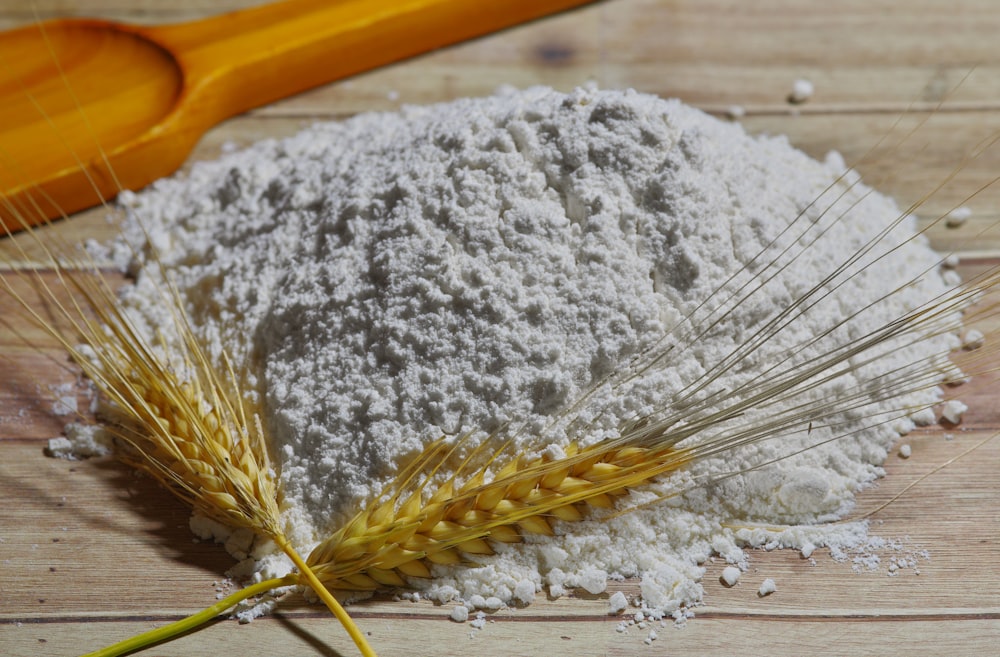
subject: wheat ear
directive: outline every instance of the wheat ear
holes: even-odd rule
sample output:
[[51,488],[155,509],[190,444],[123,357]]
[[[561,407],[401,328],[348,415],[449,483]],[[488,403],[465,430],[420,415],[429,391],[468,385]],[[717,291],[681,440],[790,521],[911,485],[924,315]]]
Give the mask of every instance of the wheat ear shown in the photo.
[[[3,196],[0,206],[10,218],[0,221],[4,232],[24,261],[32,261],[12,233],[20,229],[41,249],[70,300],[65,304],[37,271],[30,275],[15,267],[12,274],[32,281],[70,329],[58,329],[16,291],[6,276],[0,276],[0,288],[10,293],[30,319],[62,345],[88,378],[112,401],[121,422],[118,434],[134,451],[124,453],[125,459],[150,473],[197,510],[230,526],[246,527],[273,540],[299,568],[303,577],[336,617],[365,657],[376,657],[375,652],[342,606],[320,583],[281,531],[274,474],[268,459],[267,444],[257,414],[251,428],[241,392],[228,358],[222,353],[227,377],[219,377],[193,334],[174,287],[163,293],[182,343],[184,359],[180,372],[156,352],[119,308],[117,298],[92,259],[72,260],[68,266],[55,256],[58,249],[43,242],[31,225],[50,223],[38,202],[55,205],[41,189],[17,206]],[[88,131],[92,133],[89,122],[64,75],[63,81]],[[117,186],[121,189],[102,149],[98,149]],[[91,178],[96,197],[104,205],[104,198]],[[45,110],[35,102],[40,115],[48,121]],[[43,219],[39,222],[27,221],[32,214]],[[67,145],[82,170],[83,164]]]
[[0,286],[18,302],[27,316],[56,340],[111,402],[117,424],[112,431],[130,447],[122,451],[124,459],[147,471],[198,511],[229,526],[246,527],[274,541],[298,567],[305,584],[311,586],[345,628],[364,657],[376,657],[363,634],[336,599],[323,587],[282,532],[274,472],[268,456],[266,439],[257,415],[248,413],[235,375],[227,357],[222,355],[226,376],[219,376],[191,331],[175,289],[163,292],[181,341],[182,359],[172,364],[147,341],[118,306],[116,296],[92,262],[75,263],[75,268],[63,265],[23,220],[22,228],[42,248],[58,278],[61,287],[70,293],[70,301],[63,302],[40,274],[15,270],[14,275],[32,280],[69,330],[59,330],[19,294],[6,276],[0,276]]
[[[619,438],[582,448],[572,444],[557,458],[510,454],[506,444],[476,470],[468,465],[479,457],[476,449],[441,482],[435,481],[438,470],[464,442],[459,440],[449,448],[444,438],[430,445],[414,463],[402,471],[374,501],[314,549],[306,562],[328,588],[358,590],[405,586],[407,577],[429,577],[433,564],[454,565],[494,553],[492,543],[517,543],[525,533],[553,534],[552,520],[573,522],[584,518],[590,508],[613,508],[617,497],[696,461],[822,423],[833,431],[832,441],[858,430],[838,415],[849,411],[862,417],[869,427],[891,422],[920,409],[901,409],[894,417],[864,416],[870,404],[938,386],[943,376],[933,363],[902,367],[873,378],[832,405],[827,398],[806,395],[882,357],[878,348],[888,343],[920,341],[938,333],[954,331],[954,314],[1000,282],[1000,274],[993,272],[855,340],[802,362],[779,361],[762,376],[732,390],[701,395],[703,380],[679,394],[680,407],[645,416],[622,427]],[[641,372],[655,366],[659,353],[636,365]],[[784,408],[773,413],[751,413],[769,407]],[[491,474],[491,467],[506,460],[506,464]],[[996,308],[988,306],[981,314],[993,314]]]

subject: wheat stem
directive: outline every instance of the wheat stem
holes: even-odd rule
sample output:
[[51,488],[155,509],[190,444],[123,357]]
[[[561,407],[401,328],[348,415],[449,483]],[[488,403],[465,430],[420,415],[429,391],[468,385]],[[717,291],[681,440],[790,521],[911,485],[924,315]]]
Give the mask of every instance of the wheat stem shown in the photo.
[[365,657],[378,657],[357,625],[327,588],[322,584],[307,564],[295,550],[284,536],[278,535],[274,540],[289,557],[299,570],[299,577],[304,579],[334,615],[348,633],[361,653]]
[[[56,338],[114,405],[120,421],[115,432],[135,450],[122,456],[150,473],[198,511],[226,525],[247,527],[274,540],[294,561],[309,584],[347,630],[364,657],[376,657],[374,652],[350,617],[310,571],[282,533],[276,486],[267,451],[267,441],[257,416],[251,425],[233,368],[223,353],[224,373],[218,375],[191,331],[175,289],[169,287],[173,323],[181,337],[183,361],[179,370],[157,354],[115,302],[115,297],[99,274],[94,278],[79,275],[67,276],[52,252],[43,245],[64,289],[78,293],[69,306],[60,304],[52,289],[42,283],[45,297],[55,303],[59,315],[68,321],[77,337],[94,350],[88,357],[17,294],[5,277],[0,277],[0,287],[7,290],[37,324]],[[215,617],[220,606],[216,605],[175,625],[144,635],[94,654],[121,654],[173,637]]]
[[376,653],[356,624],[343,607],[320,581],[286,538],[282,534],[271,538],[291,559],[300,571],[280,578],[273,578],[253,584],[233,593],[205,609],[180,620],[148,632],[143,633],[96,651],[88,653],[81,657],[121,657],[176,638],[207,623],[244,600],[283,587],[307,584],[326,605],[342,625],[364,657],[377,657]]
[[120,657],[152,646],[174,638],[207,623],[244,600],[267,592],[273,589],[298,584],[298,575],[291,574],[284,577],[266,580],[249,586],[235,592],[203,610],[180,620],[84,655],[81,657]]

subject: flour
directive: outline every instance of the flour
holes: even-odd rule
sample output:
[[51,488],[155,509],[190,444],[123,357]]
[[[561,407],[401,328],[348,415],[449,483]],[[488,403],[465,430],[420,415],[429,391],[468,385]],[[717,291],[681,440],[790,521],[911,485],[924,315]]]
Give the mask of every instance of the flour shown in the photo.
[[[261,410],[278,462],[288,536],[299,546],[317,542],[390,481],[397,470],[439,436],[472,433],[467,450],[483,441],[533,453],[615,437],[625,422],[672,408],[685,390],[859,250],[900,214],[893,202],[855,183],[836,154],[818,164],[778,138],[755,138],[679,103],[633,93],[581,89],[567,95],[539,88],[315,126],[288,140],[261,142],[126,199],[178,289],[198,335],[215,357],[227,349]],[[842,412],[787,426],[771,439],[710,458],[633,494],[627,503],[649,506],[613,519],[557,525],[554,539],[532,536],[471,568],[440,569],[432,581],[414,583],[432,597],[525,604],[542,590],[556,596],[575,586],[601,594],[609,577],[638,576],[646,608],[679,617],[702,599],[703,563],[713,555],[745,567],[747,546],[796,547],[860,545],[865,539],[864,524],[823,525],[850,512],[856,492],[879,476],[888,449],[914,422],[896,408],[926,409],[940,399],[935,384],[952,373],[944,355],[959,342],[947,333],[921,341],[895,340],[876,364],[856,356],[850,373],[773,407],[751,408],[719,431],[759,422],[804,402],[836,405],[878,374],[908,366],[938,374],[896,399],[843,403]],[[935,256],[907,218],[873,250],[825,285],[823,294],[752,352],[726,365],[704,394],[738,390],[840,344],[849,344],[948,289]],[[148,257],[132,263],[139,278],[122,303],[149,328],[170,325],[158,300],[160,271]],[[669,353],[656,367],[606,383],[651,348]],[[144,234],[134,226],[126,232],[140,245]]]
[[775,580],[771,578],[764,579],[759,588],[757,595],[762,598],[768,596],[777,591],[777,586]]

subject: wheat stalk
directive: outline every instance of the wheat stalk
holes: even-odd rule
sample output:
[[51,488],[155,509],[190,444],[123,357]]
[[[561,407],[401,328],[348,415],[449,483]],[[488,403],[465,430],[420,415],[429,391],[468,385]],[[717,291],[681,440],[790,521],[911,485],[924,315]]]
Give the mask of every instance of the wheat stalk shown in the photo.
[[[17,301],[28,318],[54,338],[112,403],[116,422],[114,433],[126,443],[122,458],[152,475],[199,512],[228,526],[245,527],[274,541],[300,570],[297,582],[311,586],[341,623],[364,656],[375,657],[373,648],[337,600],[322,586],[282,532],[278,503],[278,492],[259,416],[248,413],[236,376],[224,352],[225,378],[218,375],[191,330],[175,289],[163,293],[181,341],[179,366],[149,344],[118,304],[114,293],[92,261],[75,261],[72,266],[41,241],[18,209],[7,204],[7,209],[19,220],[26,234],[43,250],[62,287],[71,293],[69,302],[64,304],[39,272],[13,271],[16,276],[31,279],[68,328],[60,330],[22,297],[7,276],[0,276],[0,286]],[[27,253],[5,226],[6,233],[22,256]],[[100,651],[95,656],[121,653]]]
[[[855,393],[841,397],[835,405],[824,399],[803,401],[777,413],[744,420],[743,415],[752,408],[796,401],[803,393],[856,368],[850,361],[897,335],[949,330],[951,304],[961,304],[999,281],[994,274],[979,287],[966,288],[929,308],[921,308],[844,349],[834,350],[806,364],[790,366],[759,385],[750,385],[721,404],[713,395],[685,408],[682,416],[645,417],[623,428],[620,437],[583,448],[572,442],[558,458],[516,454],[512,459],[503,446],[479,469],[469,469],[475,451],[442,482],[434,483],[435,473],[465,441],[461,439],[449,448],[444,438],[434,443],[348,522],[313,549],[306,562],[328,588],[348,590],[369,590],[406,586],[408,577],[431,577],[433,565],[459,565],[494,553],[494,543],[519,543],[525,534],[552,535],[554,520],[569,523],[587,518],[592,509],[616,509],[616,501],[636,489],[701,459],[792,432],[816,422],[835,430],[828,442],[853,433],[856,427],[839,428],[835,416],[846,411],[863,412],[868,404],[940,385],[941,373],[929,367],[905,367],[883,375]],[[867,427],[890,423],[919,409],[907,409],[891,417],[869,417]],[[489,469],[503,459],[510,459],[492,475]],[[613,515],[634,509],[626,505]],[[715,436],[699,440],[705,433]]]

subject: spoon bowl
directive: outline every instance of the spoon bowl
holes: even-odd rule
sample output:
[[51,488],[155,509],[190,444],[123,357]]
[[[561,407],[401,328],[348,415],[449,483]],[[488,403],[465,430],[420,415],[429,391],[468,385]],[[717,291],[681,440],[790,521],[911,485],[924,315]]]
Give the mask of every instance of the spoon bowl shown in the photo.
[[205,130],[228,117],[336,79],[592,1],[582,0],[290,0],[197,21],[167,26],[145,27],[92,19],[55,20],[0,33],[0,220],[11,232],[74,212],[113,198],[121,189],[137,189],[179,168]]

